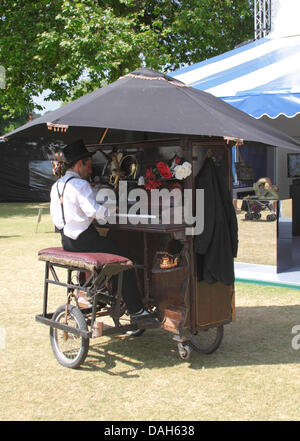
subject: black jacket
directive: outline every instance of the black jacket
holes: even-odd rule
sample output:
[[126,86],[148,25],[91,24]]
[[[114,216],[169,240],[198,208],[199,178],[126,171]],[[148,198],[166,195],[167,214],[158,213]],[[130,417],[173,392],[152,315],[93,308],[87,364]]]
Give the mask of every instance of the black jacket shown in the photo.
[[222,167],[216,165],[211,158],[207,158],[204,163],[196,179],[196,188],[204,189],[204,231],[199,235],[195,236],[194,243],[194,248],[197,255],[197,273],[199,281],[204,280],[209,283],[219,281],[227,285],[233,284],[234,280],[234,258],[237,254],[238,242],[238,230],[236,214],[234,209],[230,192],[224,178]]

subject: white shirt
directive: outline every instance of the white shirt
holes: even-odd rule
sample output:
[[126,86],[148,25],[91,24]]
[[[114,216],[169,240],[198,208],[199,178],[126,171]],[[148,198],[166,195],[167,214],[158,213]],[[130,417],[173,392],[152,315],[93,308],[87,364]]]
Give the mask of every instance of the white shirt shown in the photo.
[[[51,200],[50,207],[50,212],[55,225],[59,230],[63,229],[65,235],[70,238],[75,240],[81,233],[87,229],[95,217],[104,219],[109,213],[107,208],[96,202],[94,191],[89,182],[83,179],[74,171],[67,171],[65,175],[61,178],[52,186],[50,196]],[[65,182],[72,176],[74,177],[66,185],[63,197],[63,203],[65,222],[65,226],[63,221],[61,204],[59,198],[57,187],[58,186],[60,195],[62,194]]]

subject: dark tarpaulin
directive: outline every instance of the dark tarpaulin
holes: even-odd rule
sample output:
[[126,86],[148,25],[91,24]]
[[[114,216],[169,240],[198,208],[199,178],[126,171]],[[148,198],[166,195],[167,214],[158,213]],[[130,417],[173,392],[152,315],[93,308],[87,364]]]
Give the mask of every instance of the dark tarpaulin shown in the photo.
[[57,147],[63,145],[59,142],[48,142],[42,139],[37,139],[20,137],[16,137],[4,143],[0,143],[0,202],[48,202],[50,199],[50,189],[56,179],[52,172],[52,166],[51,159],[54,159],[53,154]]
[[[195,89],[169,76],[144,67],[124,76],[107,86],[85,95],[76,100],[25,125],[6,135],[9,138],[19,135],[42,136],[58,136],[55,132],[51,134],[47,127],[47,122],[69,126],[66,134],[61,133],[59,137],[69,142],[82,137],[86,144],[99,142],[101,131],[106,128],[130,132],[146,132],[183,135],[198,135],[222,137],[227,136],[300,151],[300,144],[288,136],[264,123],[259,121],[231,106],[211,94]],[[125,140],[120,138],[120,142]]]
[[[45,189],[47,189],[53,184],[56,179],[53,173],[52,169],[52,165],[51,161],[45,160],[37,160],[39,161],[33,160],[35,161],[29,161],[29,185],[32,191],[45,192]],[[49,192],[47,191],[48,201],[49,199]]]

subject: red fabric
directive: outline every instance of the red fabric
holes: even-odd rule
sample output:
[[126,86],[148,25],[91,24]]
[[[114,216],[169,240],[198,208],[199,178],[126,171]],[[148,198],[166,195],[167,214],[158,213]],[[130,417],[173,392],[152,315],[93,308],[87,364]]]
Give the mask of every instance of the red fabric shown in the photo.
[[66,251],[61,247],[55,247],[53,248],[48,248],[40,250],[37,255],[41,256],[42,255],[46,257],[66,258],[76,260],[80,262],[83,262],[89,265],[93,265],[96,268],[101,268],[103,265],[111,263],[125,263],[129,261],[129,259],[121,256],[112,254],[104,253],[90,253],[72,252]]

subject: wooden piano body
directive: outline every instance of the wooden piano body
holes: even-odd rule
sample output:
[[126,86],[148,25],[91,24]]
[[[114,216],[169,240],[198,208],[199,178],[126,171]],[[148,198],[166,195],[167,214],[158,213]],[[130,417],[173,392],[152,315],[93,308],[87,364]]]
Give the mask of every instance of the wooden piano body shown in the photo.
[[[150,306],[155,305],[162,328],[182,336],[186,330],[193,333],[197,331],[230,323],[235,317],[234,292],[234,286],[225,285],[219,282],[211,284],[197,281],[196,261],[197,257],[193,248],[193,236],[185,234],[186,225],[170,224],[166,225],[162,224],[152,225],[150,220],[148,224],[122,224],[98,226],[99,234],[110,234],[112,238],[117,244],[124,256],[128,257],[135,262],[138,279],[145,303]],[[86,146],[91,150],[101,150],[106,153],[116,149],[137,154],[142,168],[141,173],[156,162],[170,160],[176,153],[192,164],[192,174],[183,181],[185,189],[195,189],[195,179],[208,152],[216,156],[222,164],[229,188],[232,182],[231,167],[231,150],[232,144],[227,144],[223,138],[185,137],[181,137],[174,139],[158,139],[126,143],[94,145]],[[168,269],[161,269],[159,264],[160,260],[159,255],[161,251],[180,254],[179,266]],[[98,166],[104,157],[99,151],[95,157],[99,159]]]

